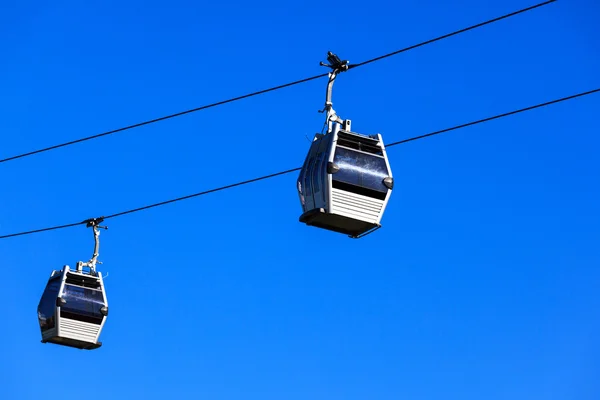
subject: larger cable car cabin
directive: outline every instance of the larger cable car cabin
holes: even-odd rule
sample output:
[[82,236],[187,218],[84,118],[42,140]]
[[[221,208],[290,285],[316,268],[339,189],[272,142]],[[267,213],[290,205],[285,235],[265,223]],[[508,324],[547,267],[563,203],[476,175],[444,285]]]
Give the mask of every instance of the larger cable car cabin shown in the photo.
[[99,339],[108,315],[108,305],[103,281],[102,274],[96,270],[97,259],[99,254],[99,228],[108,229],[99,225],[104,218],[95,218],[86,221],[88,227],[93,227],[95,244],[93,256],[88,262],[78,262],[74,271],[66,264],[61,271],[53,271],[50,276],[38,305],[38,317],[42,338],[42,343],[51,343],[81,349],[91,350],[99,348],[102,344]]
[[108,305],[101,273],[97,272],[97,276],[69,269],[66,265],[61,271],[53,271],[48,281],[38,306],[38,317],[43,343],[51,343],[88,350],[99,348],[102,344],[99,340],[100,335],[108,314]]
[[368,136],[345,130],[336,129],[331,133],[315,136],[297,182],[298,191],[304,213],[300,217],[300,221],[308,225],[346,234],[352,237],[360,237],[380,227],[380,223],[393,187],[393,178],[381,135]]
[[303,212],[299,220],[305,224],[345,234],[355,238],[363,236],[381,227],[380,223],[392,192],[393,177],[381,134],[367,135],[351,132],[351,121],[341,119],[333,109],[331,99],[332,86],[337,74],[348,69],[347,61],[342,61],[330,52],[327,58],[333,71],[329,73],[325,107],[327,114],[328,133],[315,135],[297,181],[297,188]]

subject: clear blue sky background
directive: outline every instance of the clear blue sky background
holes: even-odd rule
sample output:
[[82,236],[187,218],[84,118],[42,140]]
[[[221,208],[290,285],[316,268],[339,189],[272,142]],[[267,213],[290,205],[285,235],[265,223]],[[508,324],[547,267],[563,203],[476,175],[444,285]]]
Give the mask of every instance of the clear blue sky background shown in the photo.
[[[293,174],[108,221],[101,248],[110,312],[99,350],[88,352],[41,344],[35,309],[51,270],[91,257],[91,230],[82,227],[1,240],[0,398],[123,399],[458,399],[460,400],[600,399],[599,199],[600,93],[580,99],[389,149],[396,184],[381,230],[359,241],[298,223],[300,208]],[[355,63],[530,5],[531,1],[486,2],[471,0],[305,2],[203,2],[201,1],[3,2],[0,8],[0,158],[115,128],[325,72],[318,64],[330,50]],[[1,165],[0,234],[80,221],[302,165],[313,133],[321,129],[325,79],[127,132]],[[600,87],[599,4],[594,0],[562,1],[532,12],[361,68],[340,76],[334,92],[334,108],[360,133],[380,133],[389,142]]]

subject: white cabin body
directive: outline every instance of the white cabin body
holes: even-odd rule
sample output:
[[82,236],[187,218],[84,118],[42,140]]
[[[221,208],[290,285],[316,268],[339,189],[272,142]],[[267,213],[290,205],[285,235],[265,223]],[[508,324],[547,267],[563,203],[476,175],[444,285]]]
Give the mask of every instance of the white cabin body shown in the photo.
[[315,135],[309,151],[297,181],[297,187],[303,211],[299,221],[309,225],[346,234],[352,237],[359,237],[381,227],[381,220],[393,188],[393,177],[383,142],[380,134],[368,136],[340,129],[336,123],[331,133]]
[[108,314],[108,306],[102,276],[99,272],[95,275],[75,271],[66,266],[60,271],[53,271],[49,279],[38,306],[38,317],[43,343],[51,343],[88,350],[99,348],[103,344],[98,341]]

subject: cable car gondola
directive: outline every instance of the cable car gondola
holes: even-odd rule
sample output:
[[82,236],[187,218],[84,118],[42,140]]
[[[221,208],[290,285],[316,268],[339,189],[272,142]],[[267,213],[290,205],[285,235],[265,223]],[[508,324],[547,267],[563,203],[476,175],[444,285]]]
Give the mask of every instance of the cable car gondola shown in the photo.
[[348,61],[341,61],[335,54],[328,52],[329,65],[320,63],[331,68],[327,89],[325,106],[327,130],[325,134],[319,133],[315,135],[297,181],[297,187],[303,211],[299,221],[311,226],[346,234],[354,238],[361,237],[381,227],[380,222],[390,197],[393,187],[393,177],[381,134],[368,135],[351,132],[351,120],[342,120],[333,110],[331,98],[332,88],[336,75],[348,69]]
[[99,228],[105,228],[98,225],[103,219],[87,220],[87,227],[93,227],[95,242],[94,254],[88,263],[78,262],[74,271],[66,264],[62,270],[52,272],[38,306],[38,317],[42,338],[42,343],[50,343],[87,350],[97,349],[103,344],[98,341],[108,315],[108,305],[102,275],[96,268],[99,246]]

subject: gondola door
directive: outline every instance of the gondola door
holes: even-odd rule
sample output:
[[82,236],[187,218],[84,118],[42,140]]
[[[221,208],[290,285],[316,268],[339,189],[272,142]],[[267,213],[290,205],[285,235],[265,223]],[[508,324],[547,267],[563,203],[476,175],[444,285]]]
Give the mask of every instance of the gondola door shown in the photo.
[[327,205],[329,189],[328,185],[327,172],[328,153],[332,139],[332,134],[328,134],[320,139],[320,142],[316,151],[316,155],[311,170],[314,208],[321,209],[327,209]]

